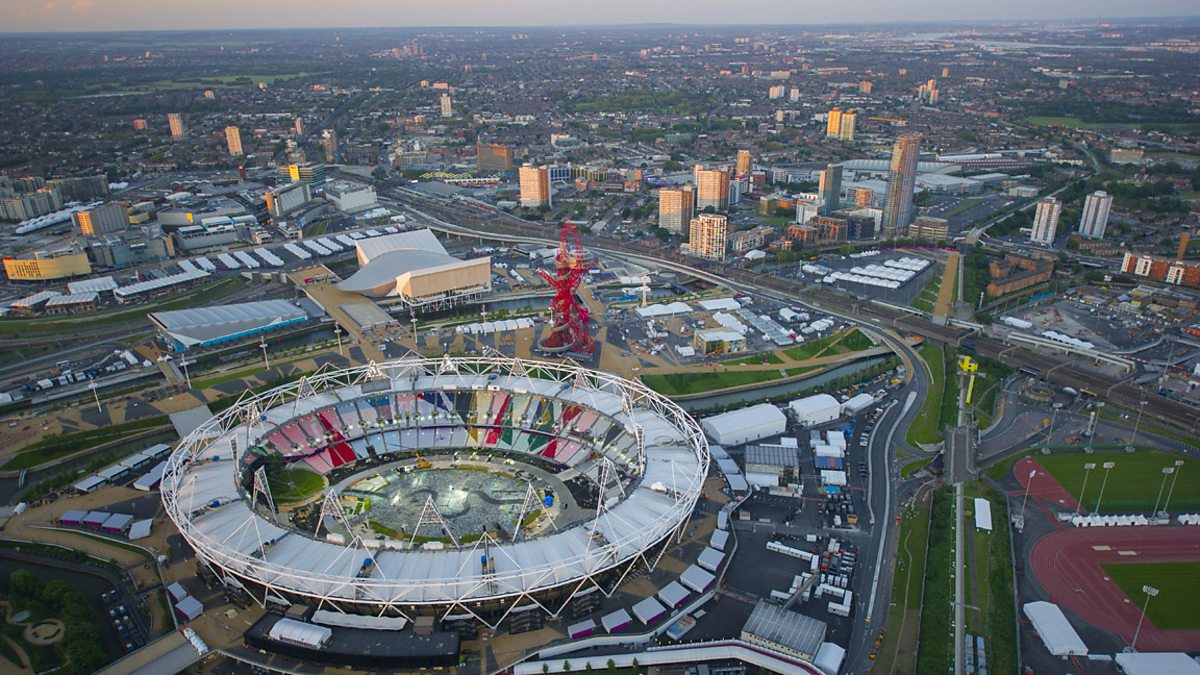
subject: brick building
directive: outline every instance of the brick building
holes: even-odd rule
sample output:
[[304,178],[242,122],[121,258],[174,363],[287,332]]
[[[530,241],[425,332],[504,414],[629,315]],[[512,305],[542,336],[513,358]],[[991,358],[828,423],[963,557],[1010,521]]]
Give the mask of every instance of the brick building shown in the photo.
[[989,297],[997,297],[1048,281],[1053,276],[1054,266],[1052,259],[1007,254],[1003,260],[993,260],[989,266],[989,273],[992,281],[988,284],[986,292]]

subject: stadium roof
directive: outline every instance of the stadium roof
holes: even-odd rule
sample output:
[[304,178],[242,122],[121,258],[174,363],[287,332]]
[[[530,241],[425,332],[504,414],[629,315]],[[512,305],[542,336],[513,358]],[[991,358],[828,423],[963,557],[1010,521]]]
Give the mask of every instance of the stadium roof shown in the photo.
[[754,608],[743,629],[744,632],[766,642],[773,643],[803,654],[815,655],[820,647],[826,633],[826,624],[819,620],[760,601]]
[[185,347],[203,344],[242,333],[260,330],[284,323],[307,318],[307,312],[285,300],[267,300],[255,302],[149,313],[150,320],[165,333]]

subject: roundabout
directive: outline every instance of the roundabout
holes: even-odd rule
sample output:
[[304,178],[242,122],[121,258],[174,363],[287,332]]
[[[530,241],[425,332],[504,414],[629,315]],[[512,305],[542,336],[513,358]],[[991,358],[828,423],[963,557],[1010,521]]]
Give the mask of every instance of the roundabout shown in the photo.
[[[517,606],[559,616],[573,598],[597,590],[609,596],[632,574],[653,568],[673,538],[686,528],[709,468],[708,446],[698,425],[676,405],[637,382],[570,364],[493,357],[411,359],[324,372],[240,401],[187,436],[170,459],[161,485],[164,506],[208,574],[263,606],[310,603],[344,612],[413,618],[419,615],[470,616],[493,628]],[[310,471],[329,484],[304,506],[282,514],[272,492],[269,472]]]

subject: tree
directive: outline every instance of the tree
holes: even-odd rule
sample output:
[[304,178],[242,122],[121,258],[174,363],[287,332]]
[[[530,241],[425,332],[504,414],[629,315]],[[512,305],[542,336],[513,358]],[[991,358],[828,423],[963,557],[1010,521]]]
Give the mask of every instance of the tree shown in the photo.
[[33,598],[38,597],[41,591],[41,582],[35,575],[27,570],[22,569],[14,571],[10,576],[9,581],[9,588],[14,597],[29,598]]
[[607,665],[607,672],[613,675],[615,675],[616,671],[616,665],[614,660],[611,657],[607,662],[606,667]]
[[372,170],[372,177],[378,180],[384,180],[387,176],[387,170],[383,167],[377,167]]
[[562,665],[562,671],[565,672],[571,672],[571,665],[569,660],[564,660],[563,664]]

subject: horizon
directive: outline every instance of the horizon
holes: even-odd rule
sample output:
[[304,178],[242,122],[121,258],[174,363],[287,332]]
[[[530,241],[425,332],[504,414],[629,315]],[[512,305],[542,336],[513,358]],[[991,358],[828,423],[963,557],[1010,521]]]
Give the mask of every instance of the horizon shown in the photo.
[[[1046,6],[1033,0],[1017,0],[1003,8],[967,6],[945,0],[924,0],[897,6],[885,0],[867,0],[855,11],[873,18],[869,23],[850,21],[838,8],[819,3],[802,3],[782,9],[762,0],[754,0],[733,10],[714,0],[689,3],[672,0],[649,7],[627,0],[616,0],[603,7],[564,7],[541,0],[529,0],[518,11],[475,0],[466,0],[452,9],[434,6],[409,8],[379,0],[351,0],[332,6],[312,0],[265,0],[246,7],[230,0],[214,0],[202,6],[170,6],[145,0],[76,0],[18,4],[12,0],[1,0],[6,6],[7,29],[0,34],[127,33],[158,31],[344,30],[365,29],[515,29],[677,27],[751,27],[790,28],[808,26],[880,26],[920,24],[992,24],[1007,25],[1044,22],[1096,23],[1137,20],[1194,19],[1200,16],[1194,4],[1180,0],[1153,0],[1134,6],[1115,0],[1095,2],[1071,0]],[[471,22],[459,21],[458,17],[471,17]],[[619,19],[636,15],[637,21]]]

